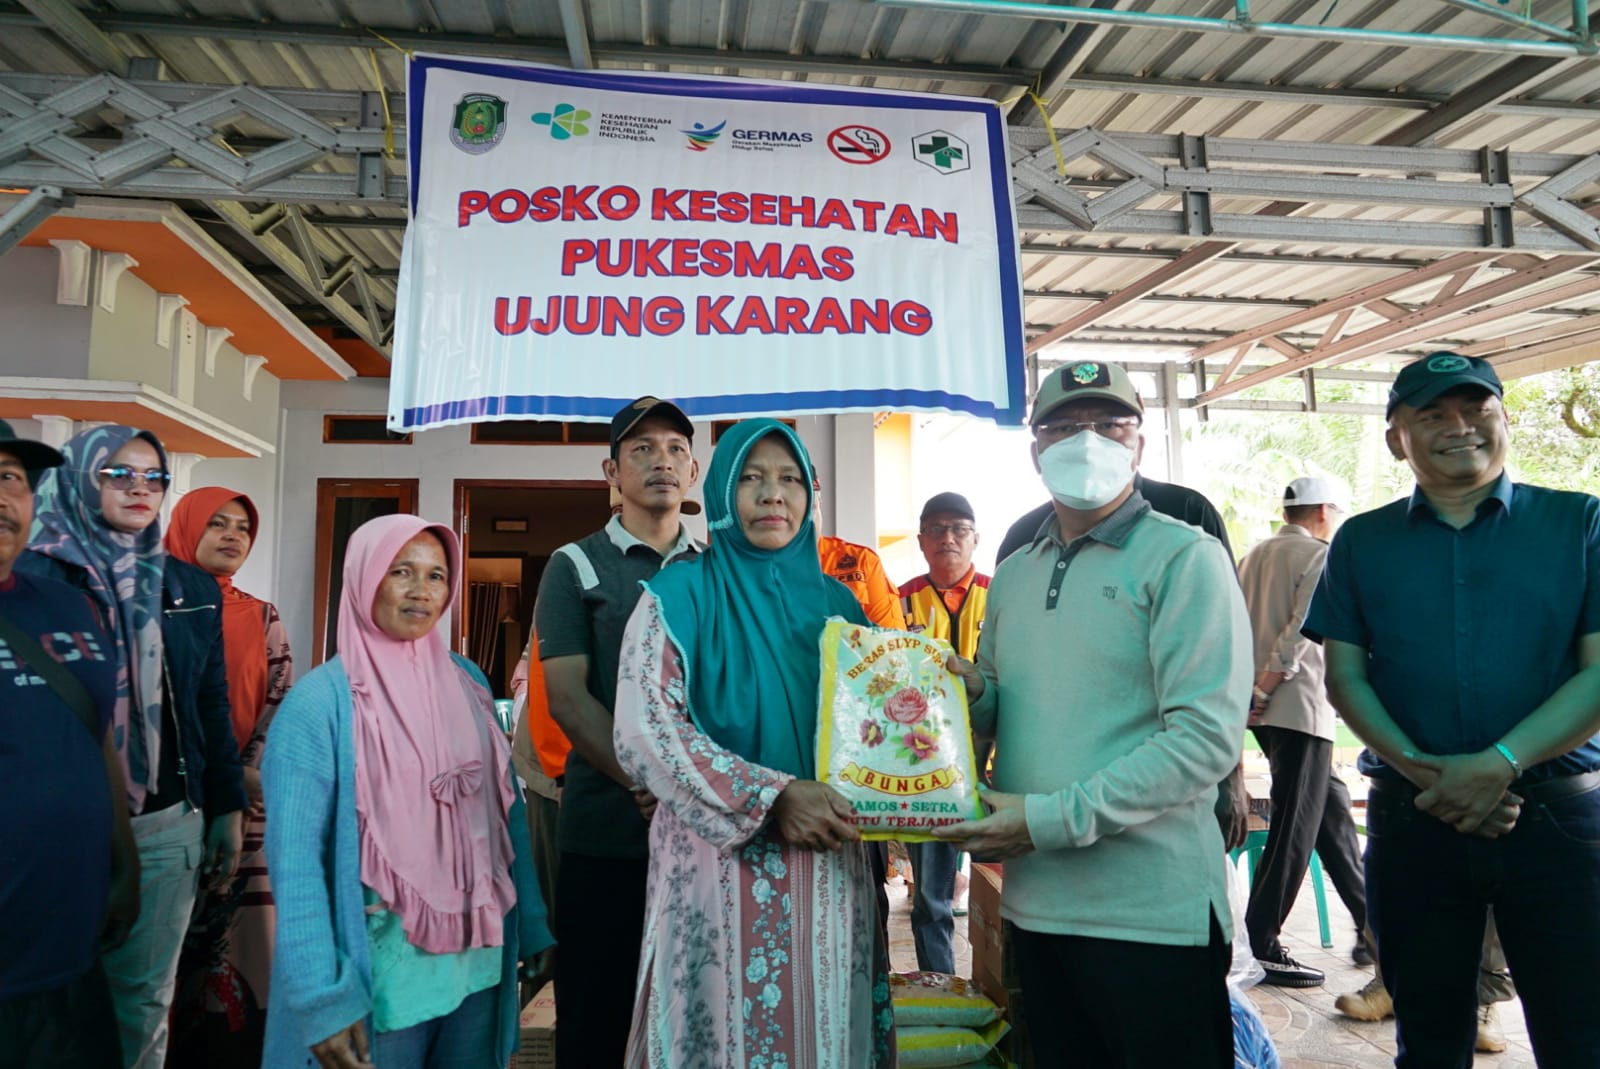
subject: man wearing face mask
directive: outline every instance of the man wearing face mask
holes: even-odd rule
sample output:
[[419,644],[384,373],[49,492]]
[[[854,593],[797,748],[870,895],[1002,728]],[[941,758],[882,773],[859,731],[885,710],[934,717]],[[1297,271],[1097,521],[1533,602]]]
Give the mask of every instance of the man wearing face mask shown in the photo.
[[[1026,1002],[1053,1009],[1029,1021],[1035,1062],[1042,1068],[1081,1064],[1165,1069],[1181,1051],[1184,1066],[1229,1069],[1235,1064],[1228,990],[1231,926],[1222,838],[1211,810],[1216,784],[1238,764],[1253,675],[1250,623],[1228,556],[1218,541],[1188,524],[1154,512],[1134,486],[1143,406],[1121,367],[1083,360],[1052,372],[1039,387],[1032,414],[1035,462],[1053,499],[1053,510],[1028,547],[1001,562],[993,577],[978,662],[951,661],[967,688],[976,733],[996,738],[996,790],[985,795],[992,813],[941,832],[975,853],[1008,859],[1000,913],[1014,924],[1018,972]],[[1149,1014],[1148,991],[1153,980],[1165,991],[1161,1013]]]

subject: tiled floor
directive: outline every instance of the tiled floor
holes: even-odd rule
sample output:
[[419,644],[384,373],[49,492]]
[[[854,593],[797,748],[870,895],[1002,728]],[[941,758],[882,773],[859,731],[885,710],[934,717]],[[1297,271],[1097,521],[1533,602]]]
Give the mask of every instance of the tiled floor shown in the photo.
[[[1314,899],[1308,884],[1303,890],[1282,936],[1293,957],[1328,974],[1325,987],[1295,990],[1259,985],[1248,992],[1269,1027],[1285,1069],[1389,1069],[1395,1050],[1392,1020],[1370,1024],[1345,1018],[1334,1009],[1334,999],[1341,993],[1358,990],[1372,977],[1372,970],[1353,966],[1348,953],[1356,940],[1353,925],[1330,884],[1327,888],[1333,948],[1321,948]],[[1477,1056],[1476,1065],[1490,1069],[1535,1069],[1519,1001],[1499,1004],[1500,1022],[1510,1044],[1506,1054]],[[916,966],[909,921],[909,902],[903,883],[897,876],[890,882],[891,924],[891,960],[896,970],[914,970]],[[966,937],[965,917],[956,918],[956,959],[958,972],[970,976],[971,950]]]

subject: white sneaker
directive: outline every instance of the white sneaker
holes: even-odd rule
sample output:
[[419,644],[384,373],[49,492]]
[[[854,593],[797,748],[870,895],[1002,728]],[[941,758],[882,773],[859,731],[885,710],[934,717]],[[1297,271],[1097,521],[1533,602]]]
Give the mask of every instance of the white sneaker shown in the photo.
[[1487,1003],[1479,1006],[1475,1051],[1486,1053],[1500,1053],[1507,1050],[1507,1041],[1499,1025],[1496,1003]]

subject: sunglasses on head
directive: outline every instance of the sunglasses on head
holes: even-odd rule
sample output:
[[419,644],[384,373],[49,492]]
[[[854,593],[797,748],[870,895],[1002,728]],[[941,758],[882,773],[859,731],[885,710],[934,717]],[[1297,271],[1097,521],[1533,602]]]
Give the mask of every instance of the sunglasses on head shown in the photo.
[[141,479],[152,492],[164,492],[172,478],[170,473],[160,469],[141,472],[125,465],[118,465],[99,469],[98,475],[102,483],[119,490],[129,490]]

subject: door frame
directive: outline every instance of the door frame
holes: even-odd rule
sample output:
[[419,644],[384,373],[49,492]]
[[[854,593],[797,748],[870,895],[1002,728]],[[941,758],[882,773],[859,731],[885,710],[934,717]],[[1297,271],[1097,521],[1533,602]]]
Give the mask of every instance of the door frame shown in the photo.
[[[468,503],[469,492],[474,489],[588,489],[609,490],[609,484],[603,479],[539,479],[483,478],[483,479],[454,479],[452,494],[453,503],[452,512],[453,528],[457,533],[461,546],[463,571],[470,556],[470,518]],[[467,649],[467,637],[465,633],[466,615],[461,609],[462,596],[452,603],[450,624],[451,648],[465,657]],[[466,578],[463,573],[461,587],[463,593],[466,588]]]
[[[328,604],[331,581],[332,547],[335,502],[340,498],[384,497],[397,496],[401,499],[401,513],[417,514],[420,490],[420,479],[329,477],[317,479],[316,486],[313,623],[313,649],[310,663],[314,666],[323,663],[330,618],[338,607]],[[409,509],[405,505],[409,496]]]

